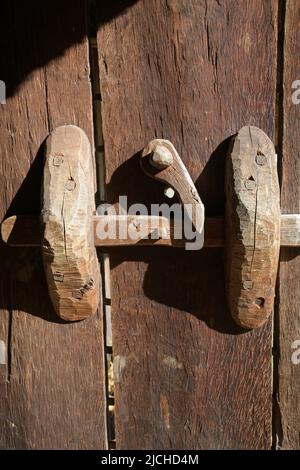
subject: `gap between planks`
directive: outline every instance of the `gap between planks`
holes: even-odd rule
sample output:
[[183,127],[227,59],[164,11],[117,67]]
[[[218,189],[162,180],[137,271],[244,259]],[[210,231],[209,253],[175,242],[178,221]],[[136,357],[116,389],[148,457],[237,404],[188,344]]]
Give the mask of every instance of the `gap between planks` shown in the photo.
[[[105,381],[106,393],[106,427],[107,445],[108,449],[115,449],[114,410],[114,393],[113,370],[112,334],[111,317],[111,300],[110,277],[110,268],[109,255],[103,251],[99,254],[100,268],[101,266],[103,285],[103,310],[104,332]],[[93,121],[95,149],[96,175],[96,205],[106,200],[105,181],[105,160],[101,113],[100,78],[98,63],[98,49],[96,36],[96,31],[93,31],[89,39],[90,72],[91,78],[93,102]],[[93,11],[90,11],[90,19],[91,19]]]

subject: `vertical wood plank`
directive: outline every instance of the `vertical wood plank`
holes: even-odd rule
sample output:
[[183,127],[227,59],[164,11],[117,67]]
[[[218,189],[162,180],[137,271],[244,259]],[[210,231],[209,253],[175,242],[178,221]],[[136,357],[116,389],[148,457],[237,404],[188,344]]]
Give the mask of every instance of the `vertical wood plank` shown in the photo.
[[[0,407],[0,448],[19,449],[94,449],[106,447],[102,312],[101,308],[93,318],[78,323],[64,323],[55,315],[49,299],[39,250],[31,249],[10,250],[1,246],[0,340],[4,340],[8,351],[6,365],[0,365],[1,394]],[[0,200],[1,220],[8,213],[39,213],[40,192],[43,163],[43,153],[40,147],[46,137],[53,128],[63,124],[75,124],[83,128],[92,141],[93,136],[91,88],[89,78],[89,61],[88,57],[86,1],[60,2],[56,1],[42,5],[32,1],[21,4],[15,1],[5,2],[1,7],[1,42],[4,46],[1,55],[1,79],[6,81],[8,96],[6,105],[1,105],[0,130],[1,149],[0,168]]]
[[[279,331],[278,368],[278,389],[275,427],[275,435],[277,448],[288,449],[300,449],[300,423],[299,418],[300,396],[299,392],[300,388],[300,314],[299,310],[300,298],[300,264],[299,249],[293,248],[282,248],[281,253],[281,259],[279,277],[278,324]],[[299,82],[297,88],[292,88],[293,81],[300,80],[299,52],[300,32],[299,28],[300,20],[300,5],[298,1],[287,0],[285,10],[283,64],[283,107],[282,164],[282,213],[300,213],[300,110],[300,104],[296,103],[295,98],[299,98]],[[294,92],[294,103],[292,98]]]
[[[163,195],[163,187],[145,177],[140,171],[137,153],[153,138],[167,138],[173,142],[194,180],[209,215],[224,214],[224,162],[229,137],[245,125],[259,126],[273,139],[275,90],[277,3],[273,1],[227,0],[218,2],[191,0],[146,0],[135,3],[116,18],[106,21],[105,7],[99,5],[99,20],[102,24],[98,33],[100,77],[107,185],[109,202],[116,203],[119,194],[128,195],[128,203],[167,202]],[[271,366],[272,322],[255,331],[241,332],[231,320],[224,300],[223,250],[203,250],[198,253],[176,250],[150,248],[111,250],[113,344],[115,368],[115,412],[117,448],[188,449],[268,449],[271,445],[272,376]]]

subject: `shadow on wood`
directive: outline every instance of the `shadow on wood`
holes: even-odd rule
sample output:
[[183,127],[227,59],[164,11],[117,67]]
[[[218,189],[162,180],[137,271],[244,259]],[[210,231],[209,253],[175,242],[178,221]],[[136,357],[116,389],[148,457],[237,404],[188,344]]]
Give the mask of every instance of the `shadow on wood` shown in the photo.
[[[0,298],[0,307],[11,311],[16,310],[21,310],[33,315],[40,317],[48,321],[58,323],[66,323],[58,317],[52,308],[49,297],[45,277],[41,272],[44,272],[40,248],[23,248],[17,249],[9,247],[0,242],[0,256],[2,268],[0,274],[0,283],[3,284],[3,293]],[[40,198],[44,161],[44,142],[40,148],[36,157],[20,187],[11,203],[9,208],[4,218],[14,214],[35,214],[39,216],[41,211]],[[45,305],[41,305],[41,298]]]
[[[93,2],[85,1],[85,18],[78,22],[78,18],[82,16],[82,0],[68,1],[55,0],[47,4],[46,8],[39,2],[35,0],[29,0],[21,2],[7,0],[1,3],[0,33],[2,48],[0,62],[0,79],[4,81],[6,85],[7,98],[14,95],[24,80],[35,70],[43,68],[49,62],[63,55],[65,50],[86,39],[86,24],[91,30],[91,34],[95,33],[99,25],[104,24],[121,14],[139,0],[110,0],[101,2],[101,12],[96,16],[93,11]],[[10,42],[13,42],[17,56],[21,58],[16,69],[15,57],[11,53]]]
[[[108,22],[119,15],[138,0],[113,0],[102,2],[101,11],[96,14],[94,2],[84,1],[85,7],[85,18],[82,17],[82,0],[62,1],[55,0],[45,7],[35,0],[29,0],[23,3],[7,0],[1,5],[0,28],[1,43],[3,46],[0,59],[0,79],[6,83],[7,98],[16,95],[22,83],[29,79],[30,74],[38,70],[42,77],[46,73],[43,69],[48,63],[63,56],[65,51],[73,45],[86,41],[87,26],[90,30],[90,35],[95,35],[99,26]],[[15,250],[0,244],[0,256],[2,269],[0,275],[1,288],[0,299],[0,307],[10,310],[22,310],[51,322],[64,323],[54,312],[49,299],[45,277],[41,273],[43,269],[40,250],[35,248]],[[15,195],[5,215],[6,218],[13,214],[40,214],[40,193],[43,170],[43,146],[42,144],[29,171]],[[62,74],[63,70],[56,66],[55,73]],[[15,159],[22,156],[14,155]],[[90,74],[88,68],[85,73]],[[12,187],[17,185],[11,182]],[[32,90],[33,96],[36,90]],[[9,101],[5,106],[9,106]]]
[[[248,331],[238,327],[233,321],[226,306],[224,280],[224,268],[223,249],[204,249],[200,251],[188,251],[181,249],[153,247],[109,249],[112,270],[117,268],[123,262],[137,261],[147,264],[143,286],[145,295],[154,301],[193,315],[213,329],[230,334],[240,334]],[[130,159],[123,163],[114,173],[107,187],[108,199],[111,204],[116,204],[118,200],[115,194],[128,196],[128,205],[135,203],[144,203],[150,210],[150,204],[172,204],[179,199],[167,199],[163,194],[164,185],[152,180],[141,172],[140,165],[140,154],[136,154]],[[231,138],[229,137],[220,144],[212,154],[195,184],[198,191],[205,205],[206,215],[224,215],[224,167],[228,146]],[[211,295],[213,284],[214,296]]]

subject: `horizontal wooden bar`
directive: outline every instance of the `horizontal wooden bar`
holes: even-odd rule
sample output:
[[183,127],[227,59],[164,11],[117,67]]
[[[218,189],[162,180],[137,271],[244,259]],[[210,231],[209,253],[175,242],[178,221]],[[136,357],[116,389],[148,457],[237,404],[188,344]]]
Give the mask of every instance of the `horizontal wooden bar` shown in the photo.
[[[158,216],[134,216],[120,215],[116,216],[104,215],[102,216],[93,216],[95,246],[100,247],[141,246],[146,246],[153,245],[175,247],[184,247],[187,240],[181,239],[176,239],[172,236],[174,229],[173,225],[167,218]],[[41,245],[41,231],[39,217],[25,215],[27,216],[12,216],[3,221],[1,225],[1,235],[3,242],[11,246],[18,247],[36,247]],[[295,247],[300,246],[300,214],[281,215],[281,246]],[[220,217],[208,218],[205,219],[204,238],[204,246],[212,248],[217,247],[223,247],[225,234],[224,222],[224,218]],[[115,229],[116,234],[126,234],[130,233],[131,237],[124,235],[123,239],[118,238],[118,236],[114,239],[107,238],[102,240],[99,234],[103,229],[113,234]]]
[[281,246],[287,246],[295,247],[300,246],[300,214],[281,214],[281,235],[280,242]]
[[[174,247],[184,247],[188,240],[181,236],[177,240],[174,236],[174,224],[168,218],[161,216],[145,216],[141,215],[137,216],[123,215],[113,216],[108,215],[104,216],[97,216],[93,218],[94,226],[94,237],[96,246],[132,246],[139,245],[143,246],[156,245]],[[215,218],[213,219],[206,219],[205,224],[205,246],[210,247],[224,246],[224,218]],[[106,226],[107,229],[115,228],[116,234],[112,232],[112,237],[104,240],[99,237],[98,232],[102,233]]]

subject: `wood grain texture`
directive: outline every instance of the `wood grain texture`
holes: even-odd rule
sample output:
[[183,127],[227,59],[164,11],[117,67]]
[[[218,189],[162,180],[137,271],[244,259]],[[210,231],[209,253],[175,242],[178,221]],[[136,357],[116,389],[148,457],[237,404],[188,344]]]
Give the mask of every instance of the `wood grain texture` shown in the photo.
[[[299,310],[300,298],[300,262],[299,249],[286,248],[281,250],[281,259],[279,275],[279,285],[278,318],[277,322],[278,330],[278,369],[277,416],[275,434],[277,448],[298,450],[300,446],[300,422],[299,418],[300,400],[300,365],[293,363],[292,358],[294,342],[300,339],[300,314]],[[300,19],[300,5],[298,1],[288,0],[286,4],[284,34],[283,95],[283,118],[282,165],[282,212],[291,213],[300,213],[300,105],[293,104],[292,94],[296,90],[291,88],[293,82],[300,79],[299,56],[300,31],[299,27]]]
[[[5,341],[7,352],[7,364],[0,366],[1,397],[0,404],[0,449],[73,449],[102,448],[106,447],[105,418],[105,399],[103,379],[103,335],[101,310],[92,318],[72,324],[66,324],[58,318],[53,310],[47,291],[40,249],[14,250],[1,245],[0,303],[0,339]],[[7,104],[0,107],[0,138],[1,142],[0,173],[0,220],[8,213],[40,214],[40,195],[43,167],[43,148],[39,150],[44,140],[53,128],[68,123],[77,125],[83,128],[91,141],[93,137],[91,88],[89,78],[88,47],[86,37],[85,6],[83,1],[73,1],[71,8],[68,2],[54,2],[41,5],[30,1],[23,4],[15,1],[8,1],[1,4],[1,25],[0,32],[3,49],[0,57],[2,78],[7,84]]]
[[42,252],[49,294],[56,312],[61,318],[67,321],[82,320],[96,313],[99,306],[101,286],[99,266],[94,241],[92,218],[96,210],[95,206],[94,175],[90,143],[84,131],[75,125],[67,125],[56,128],[46,140],[46,149],[42,196],[42,208],[41,219],[43,226]]
[[225,184],[226,200],[226,215],[225,219],[226,231],[225,253],[226,263],[226,294],[230,311],[235,321],[244,328],[254,328],[261,327],[273,312],[280,245],[280,224],[281,220],[280,205],[280,194],[277,167],[277,158],[273,144],[266,134],[255,126],[244,126],[233,139],[231,148],[226,160],[226,180]]
[[[135,202],[165,202],[162,189],[149,179],[141,177],[138,152],[153,138],[165,138],[173,142],[197,187],[208,216],[224,214],[224,162],[229,138],[244,125],[257,125],[273,138],[276,58],[276,27],[277,3],[272,1],[259,2],[252,0],[214,2],[210,1],[147,0],[137,2],[122,14],[99,29],[98,38],[102,111],[109,202],[117,203],[119,194],[128,195],[128,204]],[[116,443],[118,448],[177,449],[268,449],[271,444],[272,373],[271,368],[272,326],[270,320],[262,329],[243,333],[234,325],[226,308],[222,250],[180,251],[146,248],[138,251],[134,248],[111,252],[113,345],[118,374],[115,378]],[[99,9],[100,19],[104,14],[102,5]]]

